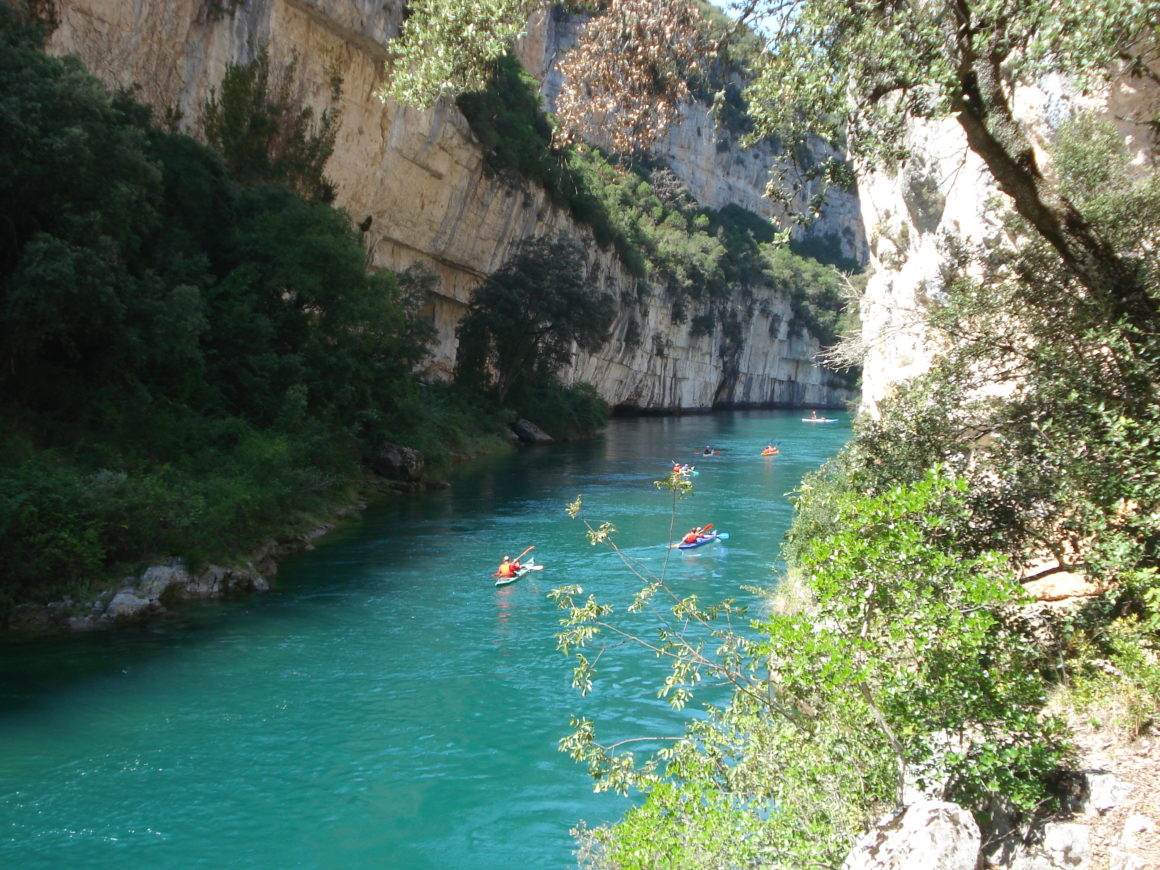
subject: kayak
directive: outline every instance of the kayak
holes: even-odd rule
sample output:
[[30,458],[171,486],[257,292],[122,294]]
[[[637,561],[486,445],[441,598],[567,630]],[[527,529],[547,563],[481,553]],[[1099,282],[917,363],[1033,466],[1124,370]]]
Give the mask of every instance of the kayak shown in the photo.
[[838,422],[838,418],[802,418],[802,422],[813,423],[829,423]]
[[682,542],[677,545],[677,549],[690,549],[699,547],[709,543],[715,540],[727,540],[729,536],[728,533],[720,532],[713,532],[709,534],[700,536],[693,542]]
[[674,473],[681,476],[696,476],[700,473],[692,466],[686,466],[688,465],[678,468],[674,468]]
[[536,571],[543,570],[545,566],[536,564],[533,558],[522,564],[512,577],[500,577],[496,579],[495,586],[504,586],[515,582],[531,571]]
[[761,456],[770,456],[779,454],[779,449],[775,447],[767,447],[761,451]]

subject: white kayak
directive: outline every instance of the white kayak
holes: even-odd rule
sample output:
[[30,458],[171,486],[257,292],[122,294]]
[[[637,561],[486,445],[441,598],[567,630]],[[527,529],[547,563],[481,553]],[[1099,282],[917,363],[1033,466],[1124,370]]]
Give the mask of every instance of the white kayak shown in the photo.
[[536,564],[533,558],[522,564],[512,577],[500,577],[495,580],[495,586],[504,586],[515,582],[520,579],[529,572],[543,570],[545,566]]

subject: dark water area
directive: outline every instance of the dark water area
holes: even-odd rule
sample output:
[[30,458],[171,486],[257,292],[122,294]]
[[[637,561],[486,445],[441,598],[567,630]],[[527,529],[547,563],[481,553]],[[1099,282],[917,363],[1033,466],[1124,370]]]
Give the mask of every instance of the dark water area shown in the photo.
[[[611,552],[588,545],[581,522],[567,517],[564,506],[581,494],[586,519],[614,523],[621,548],[651,571],[664,570],[677,593],[754,600],[742,586],[775,584],[780,543],[793,514],[787,494],[849,437],[848,414],[827,425],[803,424],[801,411],[737,411],[686,417],[616,418],[599,440],[534,449],[476,462],[456,472],[450,489],[385,501],[284,563],[272,592],[249,600],[201,605],[165,626],[139,632],[0,644],[0,866],[15,868],[375,868],[495,870],[574,867],[571,826],[617,820],[633,799],[593,793],[586,772],[556,749],[574,714],[595,719],[602,740],[679,733],[684,716],[654,697],[664,670],[652,656],[628,651],[602,660],[596,691],[584,699],[570,687],[571,662],[554,648],[559,614],[545,595],[556,586],[576,582],[622,612],[639,585]],[[668,550],[671,497],[654,486],[678,460],[696,465],[695,494],[678,503],[675,534],[711,522],[730,539],[690,551]],[[498,590],[489,575],[503,555],[529,547],[545,569]],[[780,444],[778,457],[760,456],[767,443]],[[723,450],[710,458],[695,454],[708,444]],[[633,616],[636,628],[650,630],[646,616]]]

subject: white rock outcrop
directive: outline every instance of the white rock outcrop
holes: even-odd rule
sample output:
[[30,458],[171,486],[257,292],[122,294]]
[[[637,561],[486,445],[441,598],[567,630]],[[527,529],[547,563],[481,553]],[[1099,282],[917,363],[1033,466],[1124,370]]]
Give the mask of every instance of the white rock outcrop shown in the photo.
[[[910,124],[907,145],[913,156],[898,172],[864,175],[859,182],[859,194],[869,245],[871,274],[861,304],[862,336],[864,345],[862,407],[872,415],[893,385],[926,371],[939,348],[932,343],[923,324],[923,311],[939,290],[939,272],[945,260],[941,242],[950,235],[973,247],[987,248],[1000,242],[1000,208],[1007,204],[981,159],[968,149],[963,132],[954,118],[936,122]],[[1120,80],[1099,95],[1084,98],[1070,91],[1062,81],[1053,78],[1037,86],[1021,85],[1013,95],[1013,109],[1030,132],[1038,164],[1050,173],[1049,144],[1055,127],[1078,110],[1095,110],[1114,123],[1141,165],[1152,160],[1146,121],[1160,113],[1160,87],[1146,79]]]
[[937,868],[941,870],[977,870],[981,865],[981,834],[971,813],[956,804],[939,801],[918,801],[883,819],[858,841],[841,866],[841,870],[913,870],[917,868]]

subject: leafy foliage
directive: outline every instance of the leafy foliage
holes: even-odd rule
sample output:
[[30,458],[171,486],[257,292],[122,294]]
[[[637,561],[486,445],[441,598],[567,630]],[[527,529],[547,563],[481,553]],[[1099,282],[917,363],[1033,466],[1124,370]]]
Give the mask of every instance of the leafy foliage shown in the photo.
[[612,299],[588,287],[584,253],[575,242],[562,237],[528,239],[520,243],[504,265],[475,290],[469,308],[458,329],[460,353],[457,363],[457,380],[464,383],[488,382],[494,370],[496,396],[502,404],[515,382],[533,373],[549,377],[572,358],[574,347],[595,351],[605,342],[613,316]]
[[518,60],[512,54],[506,54],[498,61],[485,89],[458,95],[456,104],[467,119],[484,152],[487,168],[495,175],[514,172],[517,177],[535,182],[549,192],[555,202],[567,205],[568,171],[563,157],[550,150],[552,131],[551,123],[541,107],[541,99],[536,81],[524,71]]
[[388,80],[379,96],[408,105],[428,106],[440,97],[482,90],[486,87],[494,63],[509,51],[514,40],[524,29],[526,19],[532,10],[544,4],[533,0],[415,0],[408,5],[408,14],[388,65]]
[[698,11],[685,0],[611,0],[602,13],[584,24],[576,46],[568,52],[559,67],[565,79],[556,103],[559,120],[555,138],[558,146],[576,142],[578,132],[598,130],[610,140],[613,151],[631,153],[656,140],[677,118],[682,104],[689,102],[692,94],[686,81],[703,69],[714,50]]
[[[559,648],[575,655],[574,685],[586,692],[594,685],[600,660],[629,639],[669,662],[671,670],[657,694],[679,710],[692,702],[699,686],[720,683],[733,687],[730,702],[688,722],[685,736],[641,762],[630,750],[636,739],[603,746],[589,720],[576,720],[560,747],[586,766],[601,789],[642,789],[647,799],[614,827],[586,835],[592,866],[653,867],[837,864],[852,840],[876,813],[897,803],[907,782],[980,810],[997,798],[1029,811],[1048,799],[1051,777],[1067,755],[1056,724],[1040,715],[1047,684],[1037,668],[1038,653],[1017,629],[1010,604],[1020,595],[1001,559],[989,553],[962,560],[947,545],[970,517],[962,498],[964,484],[933,472],[913,485],[899,486],[873,498],[835,491],[826,530],[811,529],[797,560],[810,579],[811,605],[805,610],[777,610],[745,627],[734,601],[708,607],[695,596],[678,598],[661,578],[646,576],[629,612],[650,610],[658,621],[657,641],[636,634],[607,606],[573,586],[552,593],[565,614]],[[589,540],[616,548],[614,527],[588,527]],[[657,485],[681,499],[692,485],[672,474]]]
[[297,76],[297,56],[272,76],[269,50],[263,47],[251,62],[242,65],[228,64],[222,80],[220,94],[212,91],[204,109],[203,126],[209,144],[221,154],[231,175],[246,185],[262,182],[283,184],[304,197],[331,203],[335,194],[334,186],[324,175],[324,167],[332,152],[340,124],[339,110],[335,105],[341,92],[341,81],[332,82],[331,105],[315,119],[314,110],[304,102]]

